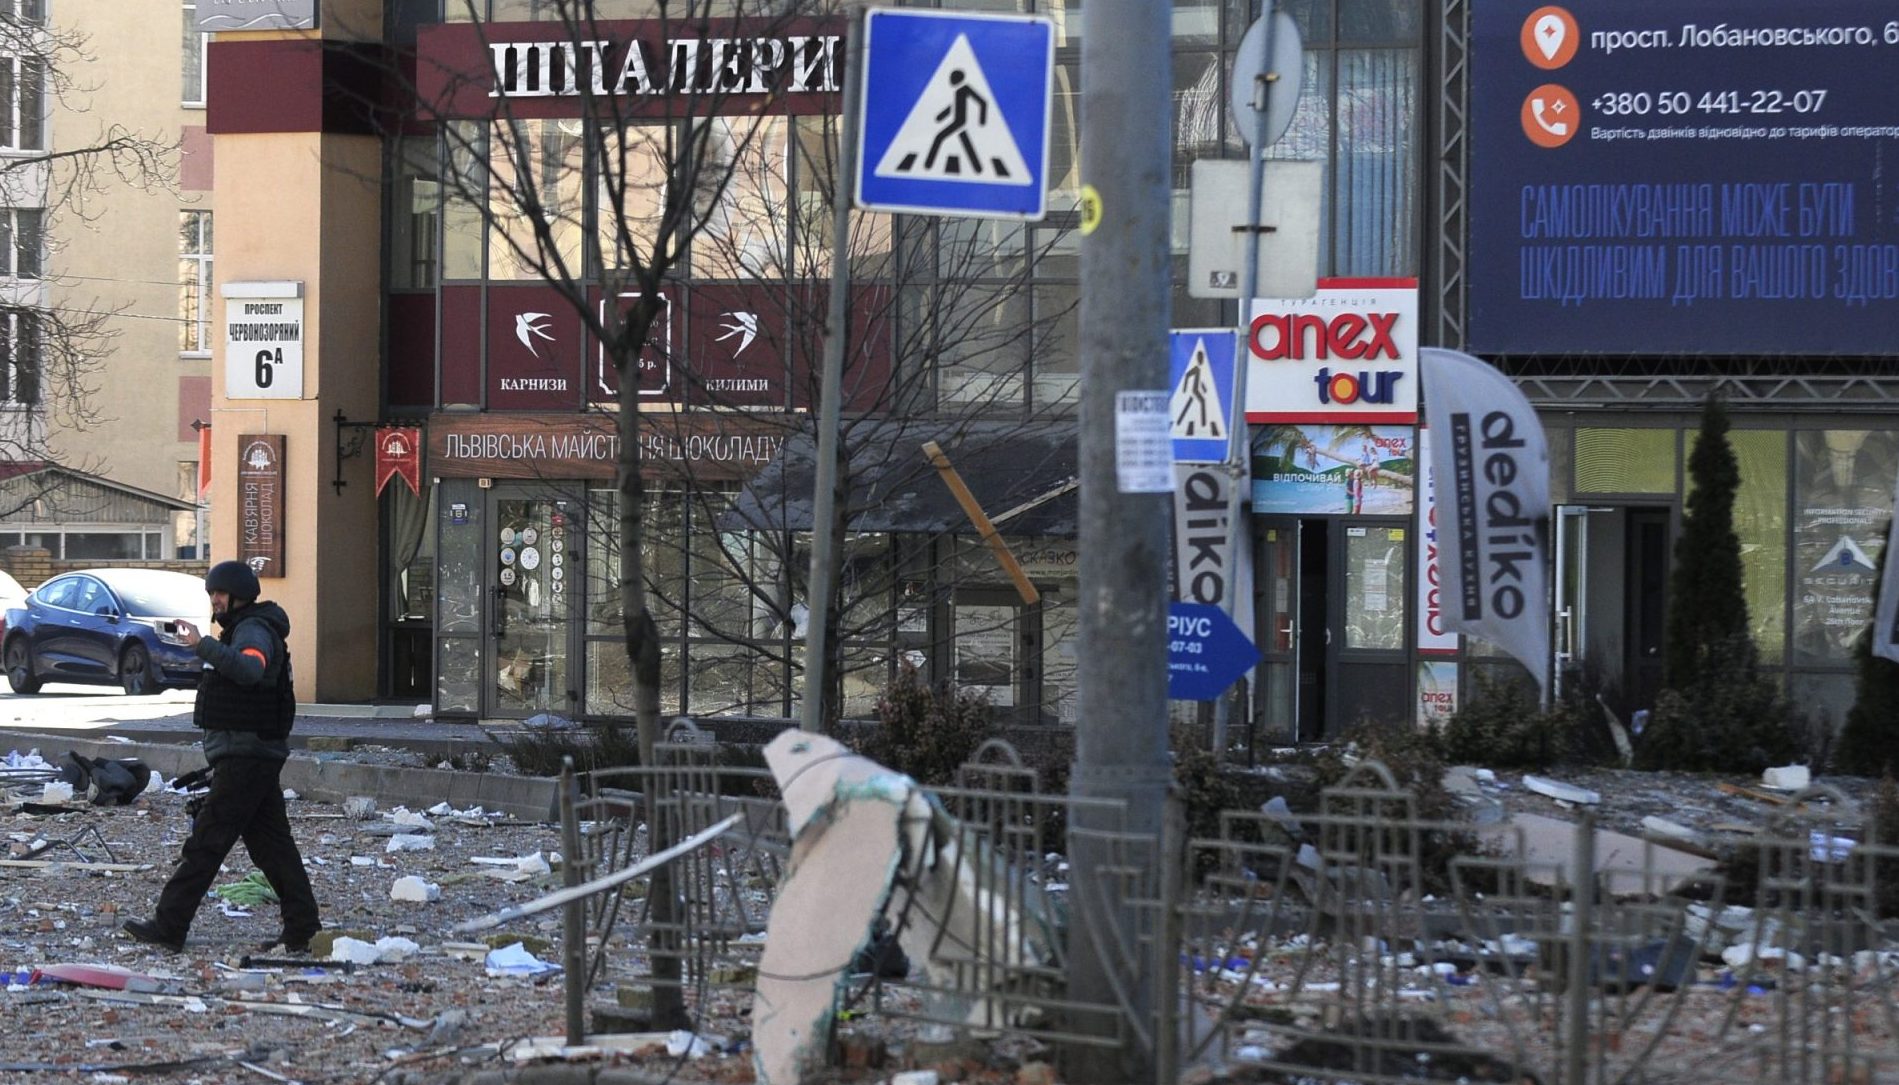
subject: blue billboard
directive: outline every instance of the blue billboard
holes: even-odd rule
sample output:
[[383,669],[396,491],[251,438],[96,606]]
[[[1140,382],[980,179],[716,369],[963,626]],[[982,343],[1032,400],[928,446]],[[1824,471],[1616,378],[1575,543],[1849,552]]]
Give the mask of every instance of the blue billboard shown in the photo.
[[1899,77],[1899,7],[1887,0],[1677,0],[1576,0],[1564,6],[1525,0],[1488,0],[1472,6],[1469,336],[1471,349],[1492,354],[1615,353],[1721,355],[1888,355],[1899,351]]

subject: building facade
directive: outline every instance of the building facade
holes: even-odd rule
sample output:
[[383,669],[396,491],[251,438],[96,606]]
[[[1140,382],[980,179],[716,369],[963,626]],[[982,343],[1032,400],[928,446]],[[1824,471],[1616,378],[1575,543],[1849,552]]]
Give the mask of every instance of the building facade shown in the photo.
[[44,548],[55,561],[104,564],[195,556],[203,519],[198,499],[199,427],[210,425],[210,355],[204,294],[214,272],[212,167],[204,125],[202,49],[190,5],[154,0],[110,7],[57,0],[11,0],[0,6],[0,157],[5,173],[0,272],[0,459],[11,482],[0,545]]
[[[560,21],[571,6],[527,0],[323,2],[312,26],[219,30],[210,51],[210,123],[221,164],[218,329],[247,319],[230,307],[295,299],[294,369],[251,348],[216,367],[216,408],[247,420],[217,432],[214,543],[276,531],[266,586],[314,616],[317,683],[332,696],[420,698],[442,716],[615,718],[631,712],[623,639],[619,412],[634,401],[645,499],[641,569],[664,641],[662,709],[708,717],[796,715],[811,515],[811,428],[829,268],[845,24],[819,15],[681,27],[641,0],[599,0],[584,28]],[[1285,5],[1303,37],[1302,96],[1271,157],[1322,162],[1318,297],[1249,306],[1253,634],[1265,656],[1245,712],[1254,735],[1318,741],[1363,718],[1412,722],[1451,712],[1482,673],[1521,674],[1495,651],[1440,630],[1415,387],[1418,344],[1476,348],[1517,379],[1542,412],[1552,447],[1558,674],[1628,712],[1651,704],[1687,453],[1701,396],[1718,388],[1735,407],[1750,610],[1765,657],[1803,704],[1837,719],[1851,688],[1846,642],[1870,611],[1869,563],[1898,472],[1876,340],[1855,356],[1830,341],[1814,354],[1686,350],[1664,306],[1609,322],[1645,330],[1632,342],[1593,346],[1574,325],[1542,343],[1536,305],[1493,306],[1501,275],[1524,303],[1523,254],[1478,260],[1489,214],[1537,185],[1510,171],[1562,165],[1525,125],[1504,130],[1471,91],[1474,57],[1513,79],[1536,69],[1535,4],[1474,18],[1467,3],[1301,0]],[[1060,2],[1029,5],[1056,25],[1048,216],[1037,223],[856,214],[852,226],[841,708],[861,716],[905,663],[983,693],[1017,723],[1073,723],[1076,570],[1073,428],[1077,394],[1079,10]],[[1245,157],[1228,102],[1232,58],[1257,12],[1240,3],[1174,5],[1176,328],[1240,326],[1239,302],[1200,297],[1187,278],[1192,162]],[[1024,576],[999,565],[921,447],[934,440],[1010,544]],[[630,398],[618,387],[612,317],[642,305],[656,313]],[[1638,14],[1605,0],[1568,15],[1587,64]],[[237,474],[251,437],[283,437],[263,516]],[[1859,196],[1876,293],[1891,232],[1889,187]],[[414,490],[375,451],[410,429],[423,452]],[[1890,298],[1869,297],[1866,320],[1899,326]],[[288,71],[289,102],[259,98],[254,88]],[[677,251],[658,276],[642,276],[660,239]],[[1488,167],[1510,182],[1474,203]]]

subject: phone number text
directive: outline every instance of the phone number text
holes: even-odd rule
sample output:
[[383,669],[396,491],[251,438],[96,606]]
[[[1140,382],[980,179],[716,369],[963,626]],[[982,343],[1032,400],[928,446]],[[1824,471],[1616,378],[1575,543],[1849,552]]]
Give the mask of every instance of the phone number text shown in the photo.
[[1698,94],[1688,91],[1663,91],[1605,92],[1592,99],[1589,104],[1599,114],[1605,116],[1683,115],[1770,115],[1786,113],[1812,115],[1820,113],[1829,94],[1827,89],[1801,89],[1795,90],[1757,89],[1746,90],[1709,91]]

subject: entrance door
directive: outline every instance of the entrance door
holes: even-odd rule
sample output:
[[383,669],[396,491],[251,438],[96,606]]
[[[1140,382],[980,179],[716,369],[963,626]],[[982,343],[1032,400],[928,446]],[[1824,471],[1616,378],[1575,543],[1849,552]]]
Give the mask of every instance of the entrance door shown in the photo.
[[1409,528],[1408,523],[1345,518],[1334,529],[1330,567],[1338,571],[1327,581],[1332,604],[1328,609],[1328,738],[1365,719],[1383,725],[1409,725],[1415,716],[1407,664],[1407,609],[1410,598],[1407,571]]
[[1299,712],[1300,701],[1298,635],[1299,628],[1300,570],[1299,521],[1272,519],[1256,533],[1259,547],[1255,562],[1256,604],[1254,638],[1263,658],[1258,671],[1257,713],[1260,732],[1268,742],[1300,741]]
[[1586,684],[1587,691],[1598,693],[1623,720],[1638,709],[1651,708],[1662,684],[1671,510],[1663,507],[1592,506],[1568,505],[1556,509],[1555,640],[1555,671],[1558,693]]
[[492,717],[529,717],[547,712],[573,719],[579,710],[578,675],[572,666],[573,596],[580,582],[571,543],[581,537],[577,524],[578,503],[538,485],[498,483],[489,493],[487,522],[490,526],[486,665],[483,713]]
[[1670,509],[1640,508],[1628,512],[1626,627],[1625,634],[1628,707],[1632,711],[1653,706],[1663,684],[1666,603],[1669,568]]
[[1325,738],[1330,686],[1326,584],[1331,561],[1329,521],[1320,518],[1296,519],[1269,518],[1260,525],[1260,551],[1256,561],[1257,593],[1254,638],[1261,651],[1259,706],[1261,731],[1271,741],[1316,742]]
[[1410,720],[1410,682],[1406,671],[1407,525],[1386,520],[1316,517],[1301,519],[1268,518],[1260,524],[1255,632],[1261,651],[1260,727],[1265,735],[1300,742],[1322,742],[1362,719],[1393,723]]

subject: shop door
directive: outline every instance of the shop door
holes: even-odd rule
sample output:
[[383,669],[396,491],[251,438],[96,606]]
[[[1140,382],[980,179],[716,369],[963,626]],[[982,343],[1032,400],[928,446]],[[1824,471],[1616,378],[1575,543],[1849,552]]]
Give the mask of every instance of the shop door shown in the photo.
[[1660,507],[1593,506],[1567,505],[1555,509],[1554,668],[1557,694],[1581,690],[1586,695],[1598,695],[1625,721],[1636,709],[1651,708],[1661,687],[1668,584],[1671,509]]
[[1014,723],[1040,723],[1041,676],[1037,614],[1011,590],[964,589],[956,593],[953,609],[952,664],[957,687],[986,696],[998,719]]
[[1629,712],[1653,707],[1663,685],[1665,625],[1670,557],[1670,510],[1663,508],[1629,509],[1626,554],[1625,654],[1624,666],[1627,676],[1625,709]]
[[1318,690],[1316,682],[1300,683],[1300,520],[1273,520],[1263,524],[1257,534],[1259,550],[1255,560],[1256,606],[1254,637],[1263,659],[1258,670],[1258,727],[1266,742],[1305,741],[1307,737],[1300,724],[1302,706],[1309,711],[1317,704]]
[[1364,719],[1379,724],[1409,725],[1415,716],[1407,667],[1408,523],[1401,521],[1373,521],[1347,518],[1334,527],[1328,593],[1333,601],[1328,609],[1328,692],[1327,739]]
[[1409,719],[1405,610],[1407,605],[1406,528],[1402,523],[1328,518],[1268,519],[1260,524],[1259,580],[1255,632],[1261,655],[1260,727],[1262,734],[1300,742],[1324,742],[1363,718],[1392,723]]
[[1553,677],[1553,696],[1559,700],[1566,691],[1577,688],[1590,662],[1589,637],[1595,608],[1591,606],[1591,591],[1594,580],[1591,567],[1591,539],[1602,532],[1599,524],[1592,533],[1591,514],[1599,518],[1612,510],[1576,505],[1558,505],[1556,509],[1555,552],[1555,575],[1553,589],[1554,632],[1552,646],[1554,656]]
[[579,676],[574,665],[573,594],[579,583],[570,544],[581,537],[577,524],[578,502],[538,485],[497,483],[489,492],[486,523],[490,526],[488,573],[487,642],[483,716],[525,718],[548,712],[572,719],[578,714]]

